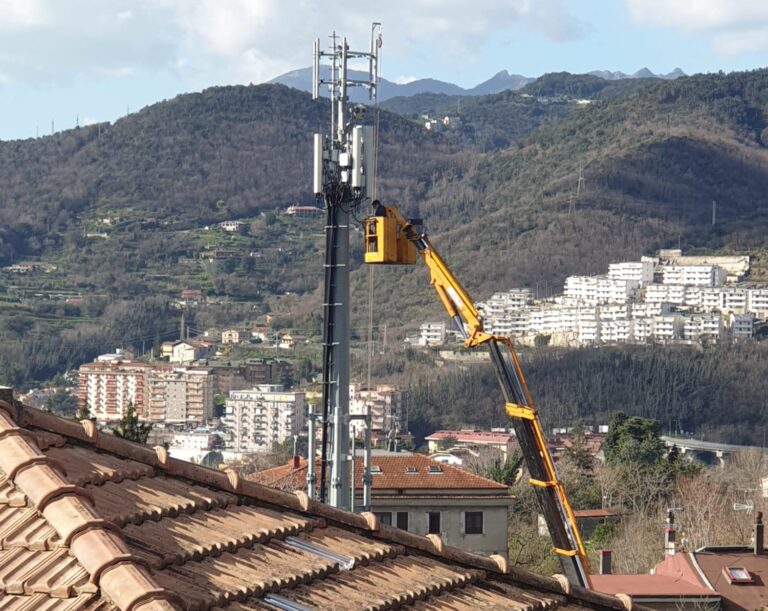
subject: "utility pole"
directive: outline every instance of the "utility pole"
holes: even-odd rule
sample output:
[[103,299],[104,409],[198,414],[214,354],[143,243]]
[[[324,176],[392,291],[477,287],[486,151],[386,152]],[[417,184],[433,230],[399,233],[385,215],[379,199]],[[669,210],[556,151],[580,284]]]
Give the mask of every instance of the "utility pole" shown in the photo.
[[[313,184],[315,196],[324,201],[326,217],[326,255],[325,259],[322,401],[321,421],[322,429],[320,483],[320,501],[342,509],[353,507],[350,492],[349,371],[350,342],[349,337],[350,300],[349,281],[349,226],[351,213],[374,194],[376,135],[373,126],[362,126],[367,108],[359,103],[348,108],[348,87],[361,86],[368,89],[371,100],[376,100],[381,39],[379,23],[373,23],[371,30],[370,51],[351,51],[346,40],[332,33],[330,50],[322,50],[319,38],[314,41],[312,99],[318,99],[320,84],[328,85],[331,101],[331,117],[329,134],[314,134]],[[368,80],[355,80],[348,76],[348,63],[351,59],[368,63]],[[321,79],[320,64],[329,59],[330,75]]]

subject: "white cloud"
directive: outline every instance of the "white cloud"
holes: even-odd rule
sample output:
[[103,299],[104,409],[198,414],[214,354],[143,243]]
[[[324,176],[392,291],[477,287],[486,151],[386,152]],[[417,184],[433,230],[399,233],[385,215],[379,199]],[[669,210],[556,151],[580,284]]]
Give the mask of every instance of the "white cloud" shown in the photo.
[[490,35],[518,27],[534,30],[552,41],[570,40],[584,35],[589,27],[566,11],[561,0],[474,0],[469,6],[465,0],[392,0],[386,3],[360,2],[353,4],[315,0],[103,0],[0,0],[0,71],[13,81],[49,82],[87,76],[125,76],[166,71],[178,75],[192,87],[237,82],[259,82],[310,62],[311,41],[319,35],[325,44],[331,31],[349,34],[352,49],[367,49],[371,21],[382,21],[385,54],[400,57],[426,56],[436,62],[462,57],[470,62]]
[[390,80],[397,84],[404,85],[413,82],[419,79],[419,77],[413,76],[398,76]]
[[678,1],[656,0],[625,0],[631,15],[637,22],[653,26],[672,27],[688,33],[702,33],[710,36],[713,48],[722,55],[732,56],[744,53],[768,50],[768,2],[764,0],[694,0]]

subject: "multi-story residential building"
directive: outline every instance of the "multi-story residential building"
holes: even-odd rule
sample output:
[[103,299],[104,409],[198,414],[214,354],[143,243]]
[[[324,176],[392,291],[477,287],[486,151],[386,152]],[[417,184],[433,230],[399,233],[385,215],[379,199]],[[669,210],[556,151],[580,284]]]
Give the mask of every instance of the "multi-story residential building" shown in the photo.
[[619,279],[606,276],[570,276],[565,279],[564,296],[569,299],[588,305],[596,305],[606,303],[625,303],[633,296],[639,286],[639,282],[635,280]]
[[698,342],[717,343],[721,341],[723,334],[723,324],[722,315],[717,311],[712,313],[694,314],[684,318],[683,333],[683,339]]
[[113,420],[120,419],[132,403],[138,417],[147,418],[149,406],[149,390],[146,379],[151,368],[148,364],[133,361],[124,353],[118,351],[114,354],[102,355],[94,362],[81,365],[78,374],[78,406],[87,408],[91,415],[98,419]]
[[305,424],[305,393],[284,390],[281,385],[261,385],[255,388],[247,390],[230,391],[226,404],[226,412],[224,423],[228,430],[228,446],[237,451],[269,451],[277,444],[281,443],[299,433]]
[[[366,389],[360,384],[351,384],[349,398],[349,415],[365,415],[370,408],[372,430],[386,432],[393,431],[402,433],[408,431],[408,393],[390,385],[379,385],[372,389]],[[360,420],[353,420],[350,424],[356,435],[362,435],[364,431],[364,422]]]
[[628,319],[617,319],[613,320],[600,321],[600,341],[606,343],[624,343],[630,341],[632,334],[631,321]]
[[747,306],[747,310],[755,315],[756,317],[765,319],[768,318],[768,288],[748,289]]
[[[440,535],[445,544],[476,553],[507,555],[508,514],[512,499],[507,486],[417,454],[392,454],[374,455],[371,459],[371,509],[382,524],[394,526],[420,535],[431,534]],[[290,463],[254,474],[252,478],[260,483],[286,490],[306,489],[307,460],[297,458]],[[362,503],[363,460],[359,458],[355,460],[355,506],[360,507]]]
[[630,326],[630,337],[633,342],[644,343],[651,341],[653,338],[653,317],[643,317],[641,318],[632,318]]
[[652,283],[654,279],[654,272],[657,262],[657,258],[647,257],[642,257],[640,262],[631,262],[613,263],[609,264],[608,276],[613,279],[622,280],[627,280],[636,282],[641,286]]
[[508,291],[495,293],[493,296],[480,306],[487,317],[494,317],[501,316],[511,311],[519,310],[524,308],[532,302],[532,294],[530,289],[525,288],[519,289],[512,289]]
[[668,265],[662,267],[662,284],[689,285],[714,287],[723,286],[726,280],[726,274],[724,270],[716,265]]
[[644,299],[646,303],[655,304],[661,304],[666,303],[680,305],[684,304],[686,299],[686,287],[683,285],[659,284],[652,284],[645,287],[644,292]]
[[222,331],[221,336],[221,343],[225,345],[232,344],[239,344],[246,339],[249,335],[249,333],[241,329],[233,328]]
[[600,321],[604,321],[627,320],[629,313],[629,305],[625,303],[623,304],[605,304],[597,307],[597,316]]
[[731,312],[741,314],[745,313],[747,311],[748,301],[748,293],[747,289],[735,287],[723,287],[721,290],[721,303],[719,309],[723,312]]
[[738,341],[752,338],[753,334],[753,329],[754,317],[752,313],[742,314],[729,313],[726,322],[730,335],[734,340]]
[[150,370],[148,377],[150,393],[150,405],[148,419],[157,422],[205,422],[213,416],[214,378],[210,369],[206,368],[161,367]]
[[426,346],[439,346],[444,344],[446,340],[446,326],[445,322],[426,322],[420,325],[419,345]]
[[652,330],[652,336],[654,340],[661,342],[669,342],[683,337],[684,321],[682,316],[677,314],[668,314],[653,317]]
[[169,361],[173,363],[189,363],[209,355],[212,352],[213,344],[210,342],[191,340],[178,341],[173,343],[169,357]]

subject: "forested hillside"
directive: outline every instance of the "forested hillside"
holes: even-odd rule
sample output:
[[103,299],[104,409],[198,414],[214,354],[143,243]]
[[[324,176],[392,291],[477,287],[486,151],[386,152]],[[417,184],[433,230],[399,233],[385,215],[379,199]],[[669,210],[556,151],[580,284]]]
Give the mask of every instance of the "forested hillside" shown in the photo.
[[[322,221],[290,222],[273,214],[292,202],[313,203],[310,187],[311,133],[327,129],[329,103],[279,85],[215,88],[157,104],[115,122],[71,130],[40,139],[0,143],[0,266],[21,260],[49,262],[56,270],[27,277],[0,276],[0,335],[6,343],[5,380],[17,383],[51,376],[58,362],[70,366],[90,357],[120,335],[114,303],[136,306],[137,321],[124,314],[132,329],[151,319],[151,324],[128,337],[133,348],[172,335],[178,313],[159,314],[147,299],[175,296],[182,287],[202,288],[206,295],[247,304],[252,317],[274,309],[296,321],[317,311],[320,302]],[[461,110],[483,139],[497,143],[485,150],[443,133],[430,133],[412,121],[384,111],[381,116],[380,198],[424,219],[435,243],[477,300],[512,286],[560,288],[567,274],[604,272],[611,260],[632,259],[661,247],[679,245],[686,250],[740,252],[766,245],[768,204],[768,70],[699,76],[664,82],[609,83],[600,90],[590,77],[551,74],[530,86],[530,106],[509,92],[476,98]],[[444,316],[420,265],[413,269],[378,269],[373,272],[374,325],[388,324],[391,342],[426,319]],[[538,112],[536,95],[592,95],[592,103],[574,106],[563,116]],[[368,269],[353,272],[353,329],[362,328],[368,316]],[[244,218],[248,235],[225,235],[208,230],[216,221]],[[220,262],[201,259],[201,252],[214,248],[234,250],[235,257]],[[84,303],[70,308],[49,295],[82,294]],[[360,239],[353,239],[353,261],[360,261]],[[717,201],[717,224],[711,225],[712,200]],[[227,305],[229,314],[243,319],[243,311]],[[205,316],[226,325],[225,313]],[[57,344],[64,334],[72,349]],[[579,170],[585,180],[577,197]],[[290,306],[280,295],[290,291]]]
[[[637,346],[528,351],[523,354],[523,366],[536,404],[546,427],[579,424],[595,426],[608,423],[613,412],[620,411],[660,421],[665,434],[695,433],[706,439],[758,446],[763,445],[768,416],[768,348],[759,344],[747,346],[725,346],[699,351],[686,347]],[[506,420],[503,403],[491,364],[436,374],[412,384],[410,426],[415,435],[422,436],[438,428],[470,426],[503,426]]]

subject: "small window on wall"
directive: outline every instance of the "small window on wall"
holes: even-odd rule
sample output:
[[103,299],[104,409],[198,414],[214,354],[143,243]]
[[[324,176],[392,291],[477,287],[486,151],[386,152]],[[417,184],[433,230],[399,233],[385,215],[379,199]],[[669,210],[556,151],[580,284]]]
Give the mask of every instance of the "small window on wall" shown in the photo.
[[465,534],[483,534],[483,512],[481,511],[465,512]]
[[440,512],[428,512],[428,534],[440,534],[441,530],[441,516]]
[[408,530],[409,524],[409,516],[408,512],[397,512],[397,522],[396,524],[397,528],[404,530]]
[[377,517],[380,524],[391,526],[392,524],[392,512],[374,512],[375,516]]

